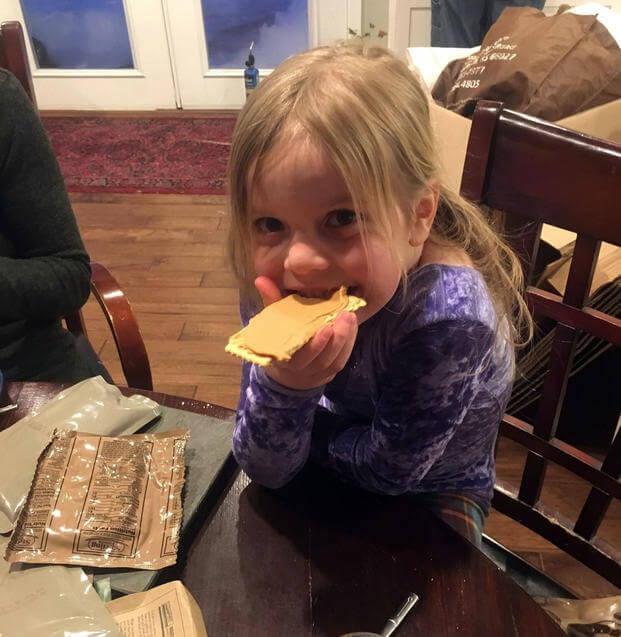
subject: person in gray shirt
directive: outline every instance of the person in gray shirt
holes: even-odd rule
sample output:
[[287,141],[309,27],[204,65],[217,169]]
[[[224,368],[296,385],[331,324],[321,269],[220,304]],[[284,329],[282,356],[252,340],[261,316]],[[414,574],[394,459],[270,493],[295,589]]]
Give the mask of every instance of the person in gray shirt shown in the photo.
[[57,160],[35,109],[17,79],[8,71],[0,68],[0,367],[6,380],[76,382],[101,373],[109,381],[109,375],[84,337],[77,338],[62,326],[61,318],[81,308],[88,298],[90,289],[90,261],[81,239]]
[[487,32],[505,8],[517,6],[533,7],[542,10],[546,0],[431,0],[431,47],[473,47],[481,44]]

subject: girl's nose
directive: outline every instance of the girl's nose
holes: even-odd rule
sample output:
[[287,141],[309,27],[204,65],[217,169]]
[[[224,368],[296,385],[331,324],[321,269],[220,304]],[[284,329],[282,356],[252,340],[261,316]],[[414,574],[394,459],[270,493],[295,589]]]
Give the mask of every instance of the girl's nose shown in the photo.
[[285,269],[297,275],[302,276],[314,272],[326,270],[329,266],[329,261],[321,249],[310,242],[306,240],[301,240],[295,239],[290,243],[288,252],[285,259],[284,265]]

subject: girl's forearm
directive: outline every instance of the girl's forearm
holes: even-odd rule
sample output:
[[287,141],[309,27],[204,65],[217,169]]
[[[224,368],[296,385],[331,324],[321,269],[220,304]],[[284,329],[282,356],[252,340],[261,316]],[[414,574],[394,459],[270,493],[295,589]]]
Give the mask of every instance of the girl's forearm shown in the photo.
[[237,414],[237,422],[233,438],[233,452],[242,469],[254,480],[267,487],[278,488],[290,481],[303,466],[308,458],[315,410],[324,388],[304,391],[292,390],[279,385],[269,378],[261,368],[252,366],[247,383],[242,390],[244,399]]

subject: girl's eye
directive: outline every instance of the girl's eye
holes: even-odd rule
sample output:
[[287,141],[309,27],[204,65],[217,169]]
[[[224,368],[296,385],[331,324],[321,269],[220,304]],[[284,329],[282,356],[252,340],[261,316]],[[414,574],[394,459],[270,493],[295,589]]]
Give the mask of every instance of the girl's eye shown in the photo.
[[344,210],[335,210],[330,212],[325,223],[328,227],[337,228],[348,226],[356,222],[356,213],[352,210],[342,209]]
[[284,226],[282,222],[275,218],[269,217],[266,217],[257,219],[253,222],[253,225],[258,232],[262,234],[267,234],[279,232],[283,230]]

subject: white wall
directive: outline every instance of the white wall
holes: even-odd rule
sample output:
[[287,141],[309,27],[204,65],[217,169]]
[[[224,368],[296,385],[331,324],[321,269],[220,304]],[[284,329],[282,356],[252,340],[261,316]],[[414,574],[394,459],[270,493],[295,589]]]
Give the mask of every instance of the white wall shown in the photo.
[[[388,0],[362,0],[362,32],[370,32],[371,36],[365,39],[366,43],[374,45],[387,46],[387,37],[385,36],[381,39],[377,37],[377,33],[381,30],[388,32]],[[376,28],[371,30],[368,23],[374,24]]]

